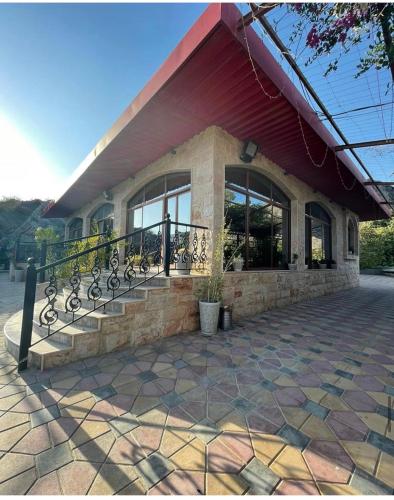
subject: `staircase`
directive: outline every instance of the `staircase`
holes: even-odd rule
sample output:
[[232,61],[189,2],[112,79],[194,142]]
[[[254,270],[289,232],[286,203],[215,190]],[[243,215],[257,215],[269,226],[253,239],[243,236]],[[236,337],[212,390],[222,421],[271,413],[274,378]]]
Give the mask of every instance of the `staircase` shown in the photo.
[[[114,349],[133,345],[138,342],[138,334],[130,328],[126,336],[123,331],[107,334],[113,327],[118,329],[126,322],[131,326],[136,312],[145,310],[147,303],[157,302],[157,298],[161,295],[165,297],[169,291],[169,278],[163,276],[155,277],[128,292],[126,288],[121,286],[118,290],[119,294],[127,292],[106,305],[105,309],[99,306],[111,298],[112,294],[102,287],[103,295],[97,302],[95,311],[91,311],[92,303],[85,298],[92,279],[88,276],[83,276],[81,282],[80,291],[82,306],[75,314],[76,322],[71,325],[66,325],[72,320],[72,313],[65,312],[65,301],[71,291],[71,287],[66,287],[58,294],[56,303],[58,315],[56,329],[65,328],[47,338],[48,328],[40,325],[38,315],[46,303],[46,299],[36,302],[33,320],[32,345],[29,352],[29,365],[34,366],[42,370],[74,361],[108,352],[107,337],[117,337],[111,339]],[[8,320],[4,328],[5,342],[7,350],[17,359],[19,352],[22,318],[23,311],[19,311]],[[136,276],[135,283],[146,281],[146,276]],[[110,272],[102,273],[102,283],[106,282]]]
[[[42,370],[74,361],[110,352],[120,348],[152,341],[158,337],[195,330],[198,326],[197,301],[194,288],[200,284],[189,276],[177,276],[186,272],[205,270],[206,254],[206,227],[171,221],[168,213],[165,220],[111,240],[109,232],[103,242],[100,234],[78,239],[85,242],[85,249],[81,251],[72,250],[59,259],[36,268],[33,258],[28,259],[23,310],[13,315],[5,325],[5,342],[7,349],[18,361],[18,372],[32,365]],[[91,247],[90,238],[100,237]],[[62,241],[64,247],[76,240]],[[123,245],[124,253],[121,257],[119,248]],[[203,231],[199,238],[198,231]]]

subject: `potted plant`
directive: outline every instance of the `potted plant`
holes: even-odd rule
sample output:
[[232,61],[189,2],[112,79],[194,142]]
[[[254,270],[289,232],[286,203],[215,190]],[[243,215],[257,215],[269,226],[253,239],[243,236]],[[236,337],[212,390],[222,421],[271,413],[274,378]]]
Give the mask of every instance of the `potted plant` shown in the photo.
[[233,267],[234,271],[238,271],[236,272],[242,271],[244,264],[244,260],[241,254],[239,253],[237,253],[233,260]]
[[351,256],[352,255],[354,254],[354,248],[353,247],[349,247],[348,252]]
[[224,251],[229,229],[223,225],[217,237],[212,258],[212,263],[211,272],[206,280],[205,279],[199,291],[199,306],[201,333],[206,336],[210,336],[217,333],[219,315],[223,292],[224,274],[233,264],[235,258],[242,244],[238,245],[226,261],[224,267],[223,264]]
[[179,275],[189,275],[191,266],[190,265],[190,259],[184,258],[186,252],[185,248],[180,248],[178,251],[179,255],[179,259],[176,263],[176,269]]
[[327,263],[329,262],[325,259],[321,259],[318,263],[319,267],[319,269],[326,269],[327,267]]
[[332,269],[337,269],[337,265],[335,260],[331,259],[329,261],[329,267]]
[[298,254],[294,253],[293,254],[291,263],[288,263],[288,268],[293,271],[297,270],[297,264]]
[[24,275],[25,271],[24,269],[19,267],[15,267],[14,271],[15,281],[16,282],[23,282],[24,280]]

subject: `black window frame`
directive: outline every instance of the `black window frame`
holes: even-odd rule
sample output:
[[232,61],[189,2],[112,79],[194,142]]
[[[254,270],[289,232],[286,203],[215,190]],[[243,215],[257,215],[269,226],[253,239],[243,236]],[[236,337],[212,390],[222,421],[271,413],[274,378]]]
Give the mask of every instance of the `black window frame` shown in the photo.
[[[324,255],[323,259],[330,261],[332,260],[332,218],[326,209],[318,202],[309,202],[305,204],[305,264],[307,264],[309,269],[312,269],[314,260],[312,253],[312,224],[313,220],[318,221],[324,227],[324,233],[328,230],[328,243],[326,248],[326,241],[323,234],[324,250]],[[320,215],[313,214],[314,208]],[[322,214],[325,217],[321,217]]]
[[[286,269],[290,257],[291,243],[291,201],[277,184],[263,174],[253,169],[243,167],[231,166],[225,166],[225,197],[227,189],[241,194],[246,197],[245,228],[245,239],[244,250],[245,258],[244,266],[245,270]],[[271,208],[271,232],[270,237],[271,241],[270,250],[270,266],[258,267],[251,267],[249,263],[250,259],[250,197],[263,202]],[[274,266],[274,247],[273,243],[274,237],[274,217],[273,210],[274,206],[287,212],[287,224],[282,225],[283,253],[283,260],[280,266]],[[258,176],[270,193],[269,197],[250,189],[250,175]],[[227,180],[227,174],[235,171],[245,172],[246,186],[243,187]],[[274,199],[274,189],[287,202],[286,205]],[[285,233],[283,229],[287,225],[287,232]],[[225,212],[226,210],[226,198],[225,200]]]

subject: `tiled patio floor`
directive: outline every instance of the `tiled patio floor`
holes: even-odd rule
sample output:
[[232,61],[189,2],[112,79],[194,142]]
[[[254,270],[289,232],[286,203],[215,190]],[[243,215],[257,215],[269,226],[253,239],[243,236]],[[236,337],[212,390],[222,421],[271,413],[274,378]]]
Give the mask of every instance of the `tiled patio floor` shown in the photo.
[[198,334],[173,337],[152,345],[108,355],[44,372],[29,371],[18,377],[13,359],[2,350],[0,356],[0,494],[155,494],[270,494],[383,494],[392,493],[394,486],[394,426],[388,426],[389,396],[394,394],[394,278],[362,277],[362,287],[267,313],[239,325],[231,331],[207,339]]

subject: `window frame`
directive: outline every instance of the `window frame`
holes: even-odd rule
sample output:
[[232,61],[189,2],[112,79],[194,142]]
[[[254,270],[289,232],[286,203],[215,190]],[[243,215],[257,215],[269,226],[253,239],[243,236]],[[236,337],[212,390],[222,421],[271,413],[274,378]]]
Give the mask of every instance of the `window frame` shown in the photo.
[[[82,238],[83,232],[83,219],[80,217],[74,217],[68,226],[68,239],[73,239]],[[80,230],[78,233],[80,233],[77,237],[75,234],[76,229]]]
[[[245,213],[245,258],[244,267],[246,271],[250,270],[279,269],[285,269],[285,265],[283,261],[282,267],[278,266],[274,266],[273,252],[274,228],[274,220],[273,207],[279,208],[287,212],[287,224],[286,238],[283,229],[284,224],[282,222],[282,241],[286,240],[286,244],[282,245],[285,249],[284,255],[287,260],[290,258],[291,242],[291,201],[277,184],[262,173],[252,169],[248,168],[232,166],[225,166],[225,190],[224,203],[226,211],[226,190],[237,192],[245,196],[245,204],[246,208]],[[271,228],[270,237],[270,266],[258,267],[250,267],[249,263],[250,255],[250,198],[254,198],[265,203],[270,207],[270,224]],[[267,183],[267,188],[269,185],[270,197],[261,194],[249,188],[250,184],[250,173],[258,176]],[[227,180],[227,174],[231,169],[236,170],[245,171],[246,186],[242,187]],[[287,206],[273,199],[273,188],[274,186],[288,202]]]
[[[326,249],[324,247],[324,260],[332,260],[332,227],[333,227],[331,215],[328,212],[319,202],[312,201],[305,204],[305,264],[307,264],[309,269],[313,269],[312,241],[312,222],[313,220],[317,221],[323,225],[324,231],[328,228],[328,255],[326,255]],[[329,222],[319,217],[311,215],[312,209],[309,214],[307,211],[308,207],[312,208],[313,205],[318,206],[328,218]],[[323,234],[323,246],[325,239],[325,234]],[[306,260],[309,259],[309,262]]]
[[[97,224],[99,234],[108,230],[108,228],[113,229],[114,219],[114,204],[106,202],[108,203],[103,203],[97,207],[90,217],[90,235],[95,234],[92,229],[93,221]],[[95,218],[96,214],[105,206],[111,206],[112,208],[111,212],[106,216],[99,219]],[[104,228],[100,229],[100,224],[103,223],[103,227]],[[109,225],[105,223],[109,220]]]
[[[162,220],[164,220],[168,211],[168,200],[175,197],[176,201],[176,212],[175,219],[172,219],[173,222],[185,222],[178,220],[178,209],[179,201],[178,199],[179,195],[190,192],[191,195],[191,171],[187,171],[171,172],[157,177],[148,182],[137,191],[128,201],[126,206],[127,216],[126,226],[128,232],[132,231],[130,224],[130,217],[132,217],[132,212],[137,209],[142,208],[159,201],[163,201],[162,214]],[[159,180],[164,177],[164,192],[160,195],[145,202],[146,194],[146,188],[152,183]],[[189,183],[177,189],[168,192],[168,177],[173,176],[178,174],[181,175],[189,174]],[[143,201],[131,206],[131,201],[143,192]],[[144,218],[142,209],[142,228]],[[190,210],[191,208],[191,196],[190,197]]]

